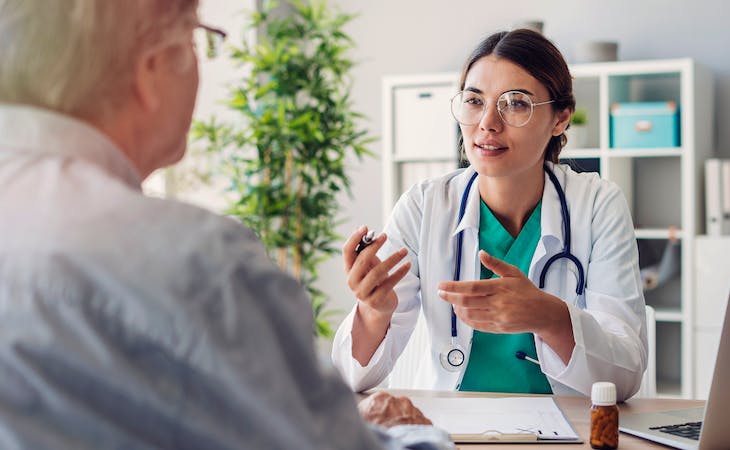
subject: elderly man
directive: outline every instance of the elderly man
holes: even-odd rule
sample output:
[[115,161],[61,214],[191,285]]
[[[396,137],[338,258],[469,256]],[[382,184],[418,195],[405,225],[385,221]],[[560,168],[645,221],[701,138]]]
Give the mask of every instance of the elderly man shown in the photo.
[[335,373],[318,367],[313,349],[309,303],[299,284],[273,267],[253,233],[235,222],[180,203],[143,197],[139,183],[155,170],[182,158],[198,85],[197,62],[191,35],[198,24],[196,0],[0,0],[0,353],[0,449],[172,448],[181,449],[284,448],[288,449],[451,448],[445,434],[432,426],[408,401],[378,394],[363,409],[366,417],[391,429],[365,425],[351,393]]

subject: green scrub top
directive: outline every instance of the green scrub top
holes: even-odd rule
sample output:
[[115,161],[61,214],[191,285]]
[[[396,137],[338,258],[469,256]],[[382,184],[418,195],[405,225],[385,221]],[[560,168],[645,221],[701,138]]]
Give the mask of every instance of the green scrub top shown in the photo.
[[[548,380],[537,364],[516,358],[516,351],[524,351],[528,356],[537,359],[533,333],[507,334],[499,334],[477,331],[475,329],[468,364],[459,390],[467,391],[548,394],[552,393]],[[491,255],[517,267],[527,275],[541,232],[541,202],[537,205],[516,239],[504,228],[485,203],[481,200],[480,208],[479,247]],[[497,276],[482,265],[480,279],[488,279]]]

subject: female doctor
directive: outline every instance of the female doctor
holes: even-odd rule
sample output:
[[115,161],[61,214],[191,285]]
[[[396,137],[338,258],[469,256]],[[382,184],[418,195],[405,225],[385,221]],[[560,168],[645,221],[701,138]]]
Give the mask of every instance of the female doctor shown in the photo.
[[575,106],[569,69],[558,49],[543,36],[525,29],[493,34],[480,43],[465,64],[460,80],[460,92],[451,100],[452,113],[460,125],[469,167],[415,185],[398,200],[384,233],[361,252],[355,250],[368,228],[357,229],[342,247],[348,284],[358,301],[339,328],[333,346],[333,361],[354,390],[373,388],[387,377],[410,338],[421,308],[425,316],[430,345],[413,382],[412,388],[529,393],[590,393],[593,381],[610,381],[616,384],[618,401],[626,399],[638,391],[647,362],[645,309],[639,274],[637,248],[629,210],[619,187],[593,173],[577,173],[558,163],[558,155],[567,140],[564,134]]

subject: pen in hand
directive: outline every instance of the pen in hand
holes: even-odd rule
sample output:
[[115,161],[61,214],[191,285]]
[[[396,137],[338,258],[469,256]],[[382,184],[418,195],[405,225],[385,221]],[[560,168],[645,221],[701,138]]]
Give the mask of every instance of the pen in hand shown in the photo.
[[355,253],[358,254],[368,246],[375,240],[375,232],[372,230],[370,230],[361,238],[355,249]]

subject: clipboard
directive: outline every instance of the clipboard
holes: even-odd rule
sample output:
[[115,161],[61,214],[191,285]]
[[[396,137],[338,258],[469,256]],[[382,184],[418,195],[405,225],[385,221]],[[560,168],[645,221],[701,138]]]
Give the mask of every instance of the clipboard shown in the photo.
[[537,443],[541,444],[558,443],[572,443],[581,444],[582,440],[552,397],[439,397],[415,396],[409,398],[433,423],[437,427],[444,429],[455,443]]

